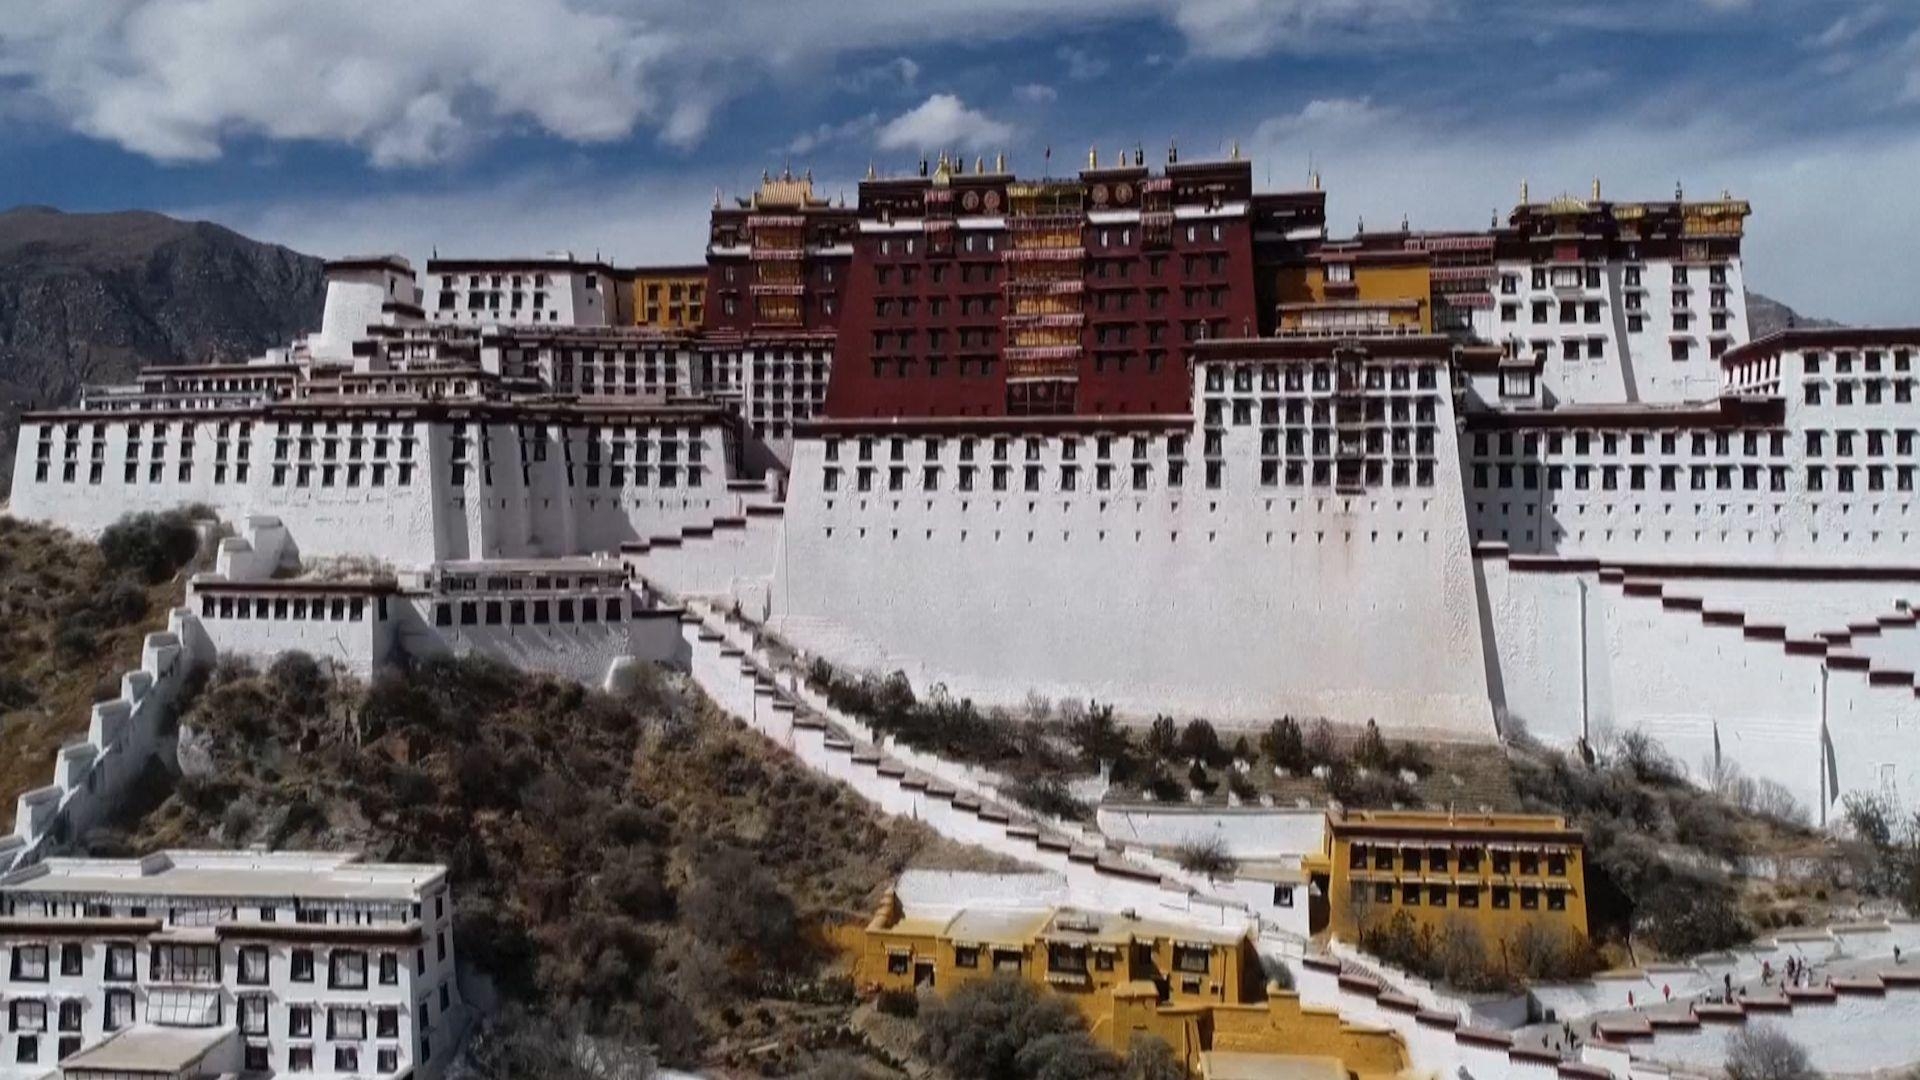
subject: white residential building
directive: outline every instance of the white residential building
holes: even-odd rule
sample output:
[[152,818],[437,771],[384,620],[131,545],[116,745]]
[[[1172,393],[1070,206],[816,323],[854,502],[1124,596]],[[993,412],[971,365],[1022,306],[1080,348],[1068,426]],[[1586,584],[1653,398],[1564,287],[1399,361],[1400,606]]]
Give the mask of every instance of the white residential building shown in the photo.
[[456,1049],[469,1015],[455,979],[451,898],[443,866],[363,863],[352,854],[164,851],[138,859],[48,859],[0,878],[0,933],[7,955],[3,987],[7,1024],[0,1050],[0,1077],[181,1077],[310,1075],[316,1078],[438,1076]]
[[464,259],[433,259],[427,264],[425,285],[427,317],[433,322],[463,325],[524,324],[591,327],[617,325],[622,305],[622,290],[609,265],[576,259],[568,252],[538,258]]

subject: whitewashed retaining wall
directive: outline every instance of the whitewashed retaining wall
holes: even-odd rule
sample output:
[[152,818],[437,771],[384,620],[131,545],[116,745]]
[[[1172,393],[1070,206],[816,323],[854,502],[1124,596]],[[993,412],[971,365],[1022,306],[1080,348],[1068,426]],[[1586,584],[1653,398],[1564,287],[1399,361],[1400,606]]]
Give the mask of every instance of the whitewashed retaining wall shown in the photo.
[[86,739],[63,747],[56,756],[52,783],[18,796],[12,833],[0,839],[0,871],[36,862],[51,847],[76,839],[111,815],[115,805],[150,760],[157,755],[170,764],[173,748],[160,735],[173,703],[193,668],[212,661],[211,647],[191,613],[177,608],[170,616],[168,631],[148,634],[143,642],[140,667],[122,675],[120,697],[94,705]]
[[[1198,471],[1179,489],[1158,485],[1172,464],[1163,438],[1147,453],[1154,486],[1138,491],[1063,490],[1053,478],[1066,466],[1061,439],[1046,439],[1032,463],[1047,476],[1043,491],[923,490],[825,491],[828,464],[822,438],[796,440],[783,548],[776,566],[771,627],[808,650],[855,668],[905,671],[918,687],[940,683],[983,704],[1017,705],[1031,690],[1056,698],[1095,698],[1133,714],[1196,713],[1236,726],[1258,725],[1286,712],[1460,741],[1494,738],[1457,457],[1442,455],[1433,487],[1372,490],[1351,496],[1259,485],[1257,428],[1226,429],[1220,449],[1228,468],[1217,491],[1203,487]],[[915,438],[902,467],[917,478],[923,467],[921,440]],[[952,475],[956,440],[947,439],[938,466]]]
[[[1848,791],[1886,792],[1910,807],[1920,807],[1920,702],[1911,680],[1888,682],[1889,672],[1870,670],[1871,658],[1852,665],[1842,647],[1791,634],[1774,618],[1788,605],[1786,585],[1744,587],[1749,595],[1766,597],[1764,617],[1699,597],[1716,582],[1636,578],[1597,568],[1525,569],[1493,554],[1477,560],[1489,613],[1485,627],[1497,664],[1492,682],[1498,710],[1550,745],[1569,746],[1585,733],[1596,745],[1625,730],[1645,730],[1696,776],[1705,776],[1716,752],[1748,776],[1780,782],[1820,823]],[[1811,602],[1825,582],[1805,582],[1798,591]],[[1893,597],[1870,589],[1890,616]],[[1820,723],[1824,667],[1827,728]]]
[[1185,843],[1215,839],[1221,841],[1230,855],[1239,860],[1292,860],[1324,850],[1326,812],[1324,808],[1270,807],[1245,806],[1232,808],[1147,804],[1123,805],[1101,804],[1096,817],[1100,832],[1111,838],[1152,847],[1170,848]]

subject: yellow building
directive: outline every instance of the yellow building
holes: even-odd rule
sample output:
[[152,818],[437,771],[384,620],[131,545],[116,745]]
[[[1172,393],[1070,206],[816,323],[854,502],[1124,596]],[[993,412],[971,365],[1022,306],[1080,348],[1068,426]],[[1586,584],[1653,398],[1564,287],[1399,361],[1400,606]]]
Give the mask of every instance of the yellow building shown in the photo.
[[1328,242],[1301,262],[1280,265],[1273,270],[1274,324],[1278,336],[1314,336],[1364,334],[1422,334],[1432,332],[1431,289],[1431,256],[1425,251],[1355,240]]
[[1487,813],[1457,814],[1443,811],[1353,810],[1330,814],[1323,853],[1305,860],[1316,907],[1311,920],[1313,931],[1329,930],[1334,937],[1355,942],[1361,930],[1404,912],[1419,926],[1470,925],[1487,944],[1512,940],[1522,927],[1584,937],[1588,930],[1582,836],[1559,816]]
[[703,323],[707,274],[706,267],[700,265],[636,267],[631,272],[631,325],[672,330],[698,330]]
[[1268,986],[1250,936],[1071,908],[948,908],[908,913],[891,892],[858,940],[854,975],[863,991],[927,989],[942,993],[1004,972],[1066,996],[1081,1010],[1095,1039],[1122,1054],[1136,1032],[1162,1037],[1195,1075],[1206,1077],[1204,1055],[1219,1051],[1239,1063],[1265,1055],[1307,1055],[1344,1061],[1344,1076],[1387,1077],[1406,1066],[1404,1045],[1393,1031],[1345,1024],[1335,1011],[1302,1006],[1294,994]]

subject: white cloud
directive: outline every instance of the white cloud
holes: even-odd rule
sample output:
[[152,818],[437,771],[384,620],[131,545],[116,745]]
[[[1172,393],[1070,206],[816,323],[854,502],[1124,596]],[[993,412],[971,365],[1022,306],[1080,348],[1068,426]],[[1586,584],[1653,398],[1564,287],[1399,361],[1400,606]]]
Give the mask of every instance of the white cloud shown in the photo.
[[1238,59],[1262,55],[1279,50],[1306,52],[1325,46],[1346,47],[1398,37],[1408,29],[1443,12],[1443,0],[1179,0],[1171,5],[1171,19],[1184,35],[1190,52],[1203,57]]
[[852,93],[865,93],[880,87],[896,87],[908,90],[915,85],[922,69],[920,64],[910,57],[898,56],[881,63],[863,68],[841,75],[836,82],[842,90]]
[[1305,175],[1309,157],[1323,174],[1333,233],[1349,234],[1361,218],[1382,228],[1408,214],[1415,228],[1479,228],[1511,207],[1525,178],[1535,199],[1565,192],[1584,197],[1597,173],[1609,198],[1666,198],[1678,178],[1694,196],[1716,195],[1725,187],[1754,206],[1745,247],[1749,283],[1807,313],[1858,323],[1910,323],[1920,316],[1909,285],[1908,255],[1920,242],[1920,221],[1910,211],[1906,178],[1920,172],[1920,130],[1893,137],[1843,134],[1786,144],[1750,128],[1745,118],[1703,113],[1684,126],[1617,118],[1585,126],[1459,125],[1442,115],[1384,108],[1364,99],[1325,99],[1259,125],[1247,149],[1276,176]]
[[1090,81],[1098,78],[1106,73],[1110,66],[1107,61],[1090,53],[1085,49],[1077,46],[1063,45],[1055,53],[1064,66],[1066,76],[1072,81]]
[[1015,87],[1014,96],[1019,100],[1026,103],[1035,105],[1051,103],[1057,99],[1058,95],[1056,90],[1051,86],[1039,83],[1030,83]]
[[[1252,55],[1279,47],[1297,51],[1406,26],[1448,0],[1112,0],[1093,10],[1082,0],[803,0],[772,5],[760,0],[345,0],[266,4],[256,0],[104,0],[82,3],[0,0],[0,114],[32,114],[163,162],[217,158],[236,137],[355,146],[384,166],[439,162],[491,137],[529,129],[583,144],[622,139],[643,128],[680,147],[701,141],[720,107],[766,78],[813,78],[845,57],[967,40],[991,42],[1145,18],[1170,21],[1201,55]],[[859,88],[918,85],[921,62],[903,53],[847,78]],[[1081,47],[1060,51],[1067,77],[1095,78],[1110,61]]]
[[931,96],[919,106],[889,121],[879,129],[877,140],[882,149],[930,150],[942,148],[983,149],[1005,144],[1013,135],[1012,127],[969,107],[955,95],[940,93]]
[[864,115],[836,124],[822,124],[793,138],[784,148],[787,153],[795,155],[806,155],[831,145],[849,142],[862,138],[874,131],[881,124],[878,112],[870,112]]
[[640,121],[661,118],[663,104],[646,77],[668,52],[666,39],[569,0],[331,0],[318,4],[261,4],[248,0],[147,0],[114,4],[48,5],[28,0],[0,0],[0,74],[24,85],[58,118],[77,130],[162,161],[210,160],[234,135],[344,143],[362,148],[379,165],[408,165],[440,160],[490,132],[523,123],[576,142],[625,138]]

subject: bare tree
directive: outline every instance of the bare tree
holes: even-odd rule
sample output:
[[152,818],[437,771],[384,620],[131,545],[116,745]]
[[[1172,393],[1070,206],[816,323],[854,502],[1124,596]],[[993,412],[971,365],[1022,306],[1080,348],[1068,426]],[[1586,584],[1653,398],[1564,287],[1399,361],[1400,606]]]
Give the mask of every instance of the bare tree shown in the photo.
[[1820,1074],[1813,1066],[1805,1049],[1790,1038],[1776,1026],[1769,1024],[1751,1024],[1727,1036],[1725,1068],[1731,1080],[1819,1080]]

